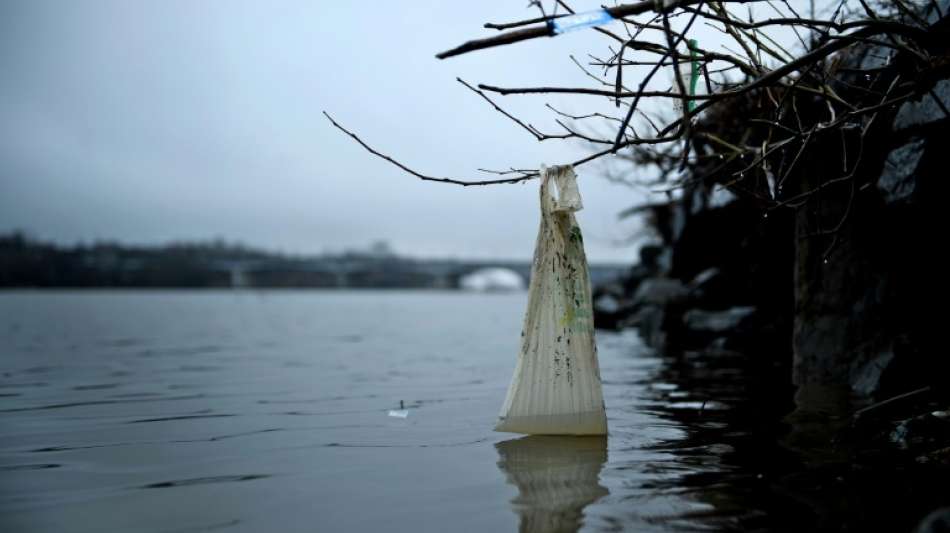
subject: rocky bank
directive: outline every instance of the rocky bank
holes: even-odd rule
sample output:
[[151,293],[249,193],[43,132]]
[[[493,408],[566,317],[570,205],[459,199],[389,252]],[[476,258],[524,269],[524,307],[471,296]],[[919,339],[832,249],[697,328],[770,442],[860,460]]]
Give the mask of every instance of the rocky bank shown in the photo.
[[[770,370],[768,379],[795,392],[795,410],[783,418],[790,429],[782,438],[786,448],[811,450],[809,457],[834,457],[844,465],[917,465],[950,467],[950,358],[939,335],[943,328],[943,302],[938,296],[945,267],[941,219],[947,186],[950,142],[950,15],[950,1],[942,0],[922,9],[934,42],[928,64],[867,44],[837,59],[835,92],[857,100],[912,75],[919,81],[918,95],[898,105],[883,107],[872,120],[863,119],[806,145],[785,179],[740,172],[751,160],[722,163],[722,156],[698,160],[687,167],[680,193],[669,201],[637,207],[655,231],[656,242],[642,248],[639,261],[620,282],[595,287],[595,323],[603,329],[637,328],[645,341],[656,349],[695,366],[723,354],[741,353]],[[713,106],[697,125],[697,130],[712,131],[721,139],[742,138],[754,147],[758,141],[748,125],[750,117],[776,120],[755,96]],[[824,104],[798,101],[804,123],[820,123]],[[947,517],[946,509],[921,524],[921,531],[936,531]],[[697,154],[716,153],[699,137],[693,147]],[[673,165],[659,166],[668,179],[679,172]]]

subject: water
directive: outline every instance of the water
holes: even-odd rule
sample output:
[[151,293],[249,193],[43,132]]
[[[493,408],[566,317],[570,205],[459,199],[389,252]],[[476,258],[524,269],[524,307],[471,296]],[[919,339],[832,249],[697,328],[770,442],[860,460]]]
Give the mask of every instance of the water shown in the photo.
[[[736,362],[722,357],[716,367],[702,360],[659,358],[632,334],[597,333],[610,438],[521,437],[491,431],[514,367],[526,294],[485,295],[444,292],[222,291],[168,292],[0,292],[0,530],[5,531],[578,531],[650,531],[766,528],[777,524],[814,524],[816,502],[802,504],[794,486],[776,480],[796,459],[770,437],[777,417],[764,415],[767,403],[749,398],[787,397],[787,391],[745,379]],[[387,416],[402,407],[407,418]],[[799,477],[792,482],[812,489]]]

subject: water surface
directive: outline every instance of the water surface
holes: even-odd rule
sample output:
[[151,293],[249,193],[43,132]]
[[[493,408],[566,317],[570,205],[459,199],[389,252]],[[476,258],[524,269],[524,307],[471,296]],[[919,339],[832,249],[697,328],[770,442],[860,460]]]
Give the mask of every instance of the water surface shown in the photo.
[[[603,531],[654,531],[712,529],[750,513],[744,506],[730,510],[730,491],[707,491],[729,467],[722,459],[734,451],[728,444],[691,442],[689,435],[699,429],[723,431],[714,414],[727,405],[683,390],[668,376],[676,370],[642,346],[635,334],[597,334],[610,438],[525,437],[491,431],[514,367],[526,294],[486,295],[451,292],[299,291],[0,292],[0,520],[3,531]],[[407,409],[407,418],[388,416],[390,409]]]

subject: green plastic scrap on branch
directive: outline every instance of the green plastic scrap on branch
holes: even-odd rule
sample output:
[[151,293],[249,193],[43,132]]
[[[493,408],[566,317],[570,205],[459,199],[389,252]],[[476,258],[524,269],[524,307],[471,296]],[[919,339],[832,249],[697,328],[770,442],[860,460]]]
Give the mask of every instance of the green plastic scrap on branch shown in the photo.
[[[696,92],[696,88],[700,77],[699,64],[697,57],[697,41],[694,39],[688,39],[688,45],[690,52],[690,57],[691,67],[689,85],[689,96],[695,96]],[[695,99],[689,99],[687,103],[688,111],[693,112],[696,106],[696,102]]]
[[691,113],[697,108],[697,102],[695,98],[699,81],[701,75],[699,62],[698,45],[696,39],[688,39],[687,44],[689,51],[689,61],[680,61],[676,70],[674,70],[674,76],[679,76],[684,82],[685,99],[676,99],[673,102],[674,109],[680,114],[683,110],[683,105],[685,100],[686,109]]

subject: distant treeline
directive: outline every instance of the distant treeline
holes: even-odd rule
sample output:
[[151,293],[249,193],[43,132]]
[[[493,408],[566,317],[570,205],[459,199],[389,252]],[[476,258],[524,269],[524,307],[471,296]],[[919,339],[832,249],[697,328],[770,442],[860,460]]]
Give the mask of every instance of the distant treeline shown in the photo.
[[98,243],[90,245],[61,246],[29,239],[20,232],[0,235],[0,287],[209,287],[230,285],[230,271],[220,268],[222,263],[262,260],[279,256],[217,241],[206,243],[185,243],[151,247],[122,245],[115,243]]
[[[530,262],[495,261],[423,260],[397,256],[382,242],[364,251],[349,251],[338,254],[304,257],[267,252],[218,240],[204,243],[176,243],[160,246],[130,246],[111,242],[66,246],[37,241],[17,232],[0,235],[0,287],[130,287],[153,288],[243,287],[427,288],[457,288],[462,276],[487,267],[503,267],[515,271],[526,280],[530,274]],[[591,267],[594,279],[617,276],[622,267]]]

